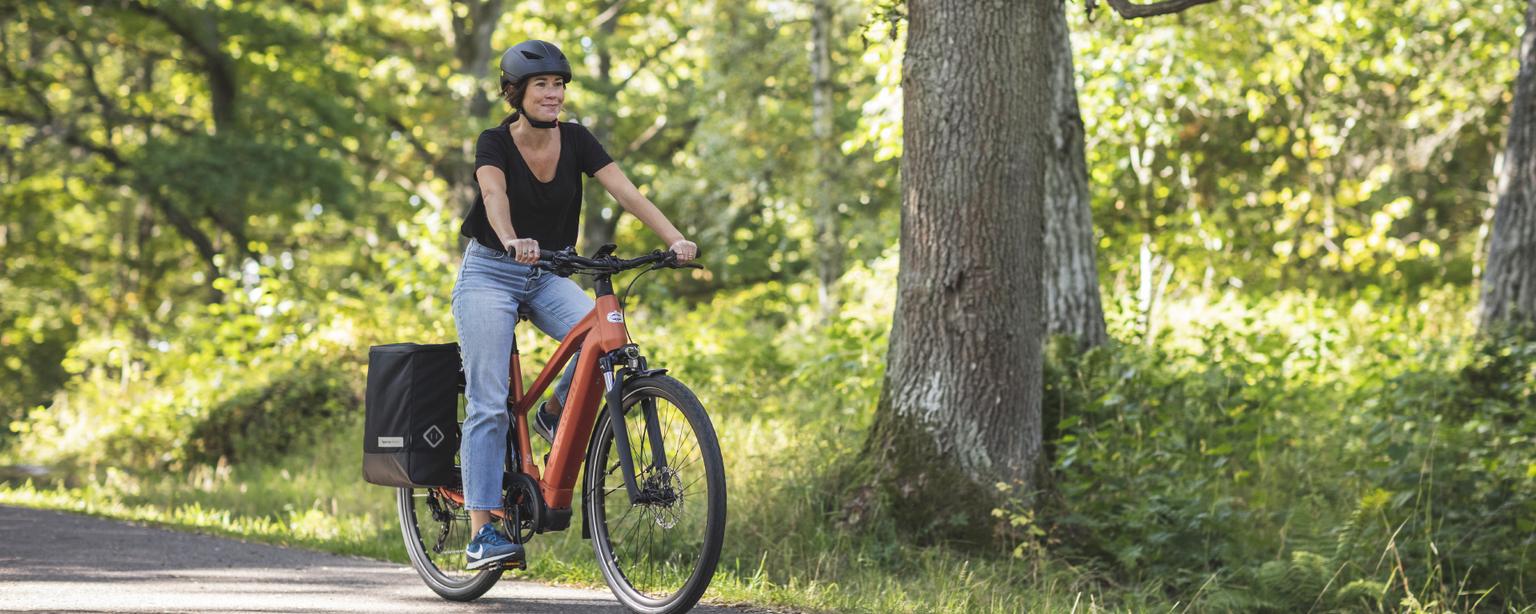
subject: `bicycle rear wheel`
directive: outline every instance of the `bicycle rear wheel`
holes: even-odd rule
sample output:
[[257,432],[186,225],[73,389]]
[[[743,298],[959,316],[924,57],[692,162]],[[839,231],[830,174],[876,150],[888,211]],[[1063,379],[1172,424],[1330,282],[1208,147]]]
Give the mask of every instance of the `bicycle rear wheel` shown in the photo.
[[471,538],[468,511],[435,488],[399,488],[398,493],[398,510],[406,548],[413,566],[432,590],[446,599],[457,601],[471,601],[481,596],[497,583],[503,573],[500,567],[478,570],[466,570],[464,550]]
[[[587,464],[583,503],[598,564],[610,588],[623,604],[640,613],[669,613],[686,611],[696,604],[712,580],[723,542],[726,513],[726,486],[720,448],[710,420],[695,395],[677,380],[664,375],[634,379],[624,388],[623,403],[638,487],[659,495],[656,503],[631,505],[624,484],[607,410],[601,414]],[[666,461],[664,469],[655,468],[644,409],[645,403],[654,403]]]

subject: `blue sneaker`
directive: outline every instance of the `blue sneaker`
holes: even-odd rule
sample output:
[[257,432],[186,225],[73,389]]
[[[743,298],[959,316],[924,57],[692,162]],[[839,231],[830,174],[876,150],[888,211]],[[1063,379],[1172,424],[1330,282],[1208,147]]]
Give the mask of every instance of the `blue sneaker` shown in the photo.
[[524,561],[524,549],[522,545],[510,541],[497,530],[492,522],[484,525],[466,547],[466,568],[473,570],[495,565]]
[[547,402],[540,404],[531,422],[531,428],[548,442],[552,443],[558,428],[559,417],[545,410]]

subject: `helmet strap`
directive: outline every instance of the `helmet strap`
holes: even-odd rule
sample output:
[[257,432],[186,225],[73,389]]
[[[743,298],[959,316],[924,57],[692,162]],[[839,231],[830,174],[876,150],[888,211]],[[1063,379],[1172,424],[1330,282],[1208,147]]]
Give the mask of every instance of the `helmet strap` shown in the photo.
[[549,129],[556,128],[558,124],[558,120],[554,121],[546,121],[536,120],[525,112],[518,110],[512,118],[511,122],[516,122],[519,117],[524,119],[530,127],[542,129]]

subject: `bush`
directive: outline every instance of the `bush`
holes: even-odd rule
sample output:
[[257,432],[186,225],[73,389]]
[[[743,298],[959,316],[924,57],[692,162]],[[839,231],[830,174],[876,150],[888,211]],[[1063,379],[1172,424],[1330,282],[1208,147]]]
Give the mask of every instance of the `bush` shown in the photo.
[[1209,609],[1274,612],[1395,607],[1414,609],[1497,607],[1526,603],[1536,578],[1536,406],[1536,334],[1512,330],[1487,338],[1450,337],[1427,340],[1411,323],[1374,313],[1382,328],[1357,329],[1343,317],[1303,335],[1276,333],[1259,318],[1199,331],[1181,331],[1186,345],[1164,341],[1150,346],[1118,345],[1077,355],[1064,343],[1050,346],[1045,415],[1058,419],[1050,446],[1058,496],[1036,521],[1048,528],[1055,554],[1100,568],[1120,582],[1160,583],[1169,596],[1195,600]]
[[294,447],[318,435],[337,430],[336,417],[358,414],[362,411],[363,403],[360,383],[351,380],[347,371],[331,364],[310,360],[257,385],[246,387],[211,408],[207,416],[193,428],[186,445],[186,460],[195,463],[213,463],[222,458],[229,462],[275,460]]

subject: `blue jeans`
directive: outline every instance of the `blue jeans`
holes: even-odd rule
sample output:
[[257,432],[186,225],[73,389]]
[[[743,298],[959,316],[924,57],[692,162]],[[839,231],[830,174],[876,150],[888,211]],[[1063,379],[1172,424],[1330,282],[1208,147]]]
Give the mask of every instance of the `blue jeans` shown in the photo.
[[[529,305],[535,327],[560,340],[593,308],[594,302],[575,282],[516,262],[508,255],[488,248],[473,240],[469,241],[452,295],[452,306],[466,376],[467,415],[463,424],[460,456],[467,510],[501,509],[501,487],[510,417],[507,407],[510,357],[519,305]],[[577,362],[574,356],[553,391],[564,403]]]

